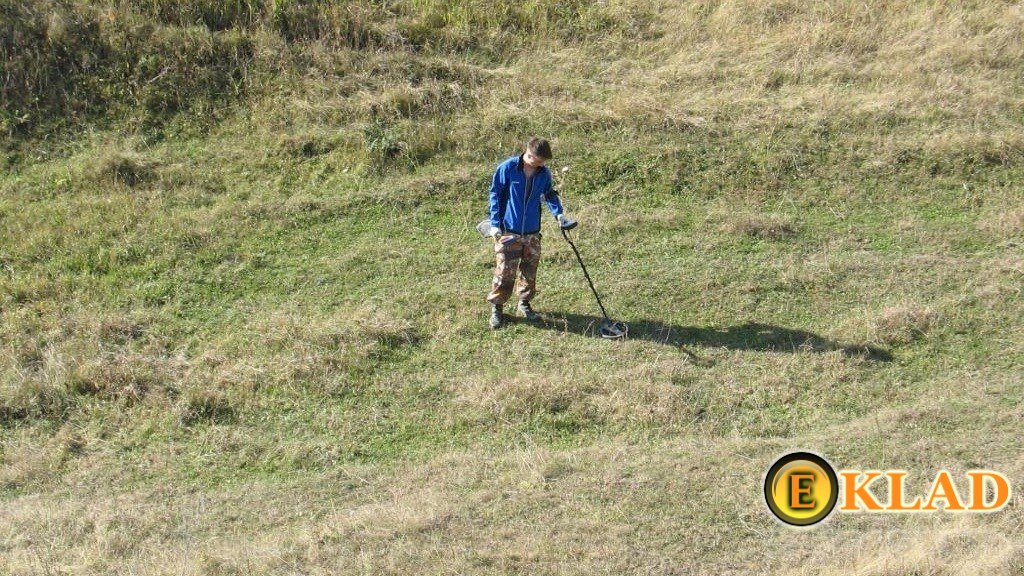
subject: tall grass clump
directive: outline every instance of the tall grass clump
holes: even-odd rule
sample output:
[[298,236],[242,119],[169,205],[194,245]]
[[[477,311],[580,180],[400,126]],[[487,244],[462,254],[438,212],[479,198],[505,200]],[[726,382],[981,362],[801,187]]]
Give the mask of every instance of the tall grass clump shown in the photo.
[[[162,24],[184,27],[203,26],[215,32],[234,28],[243,29],[252,28],[262,21],[267,10],[267,2],[262,0],[146,0],[129,0],[126,4],[136,11]],[[284,2],[272,2],[274,7]]]
[[320,53],[395,51],[414,61],[421,54],[454,54],[492,62],[512,60],[529,47],[552,42],[579,42],[591,38],[622,38],[645,26],[646,12],[622,6],[615,9],[592,3],[444,2],[413,0],[382,4],[333,0],[300,1],[209,0],[97,3],[74,0],[36,0],[4,4],[0,21],[0,55],[5,63],[5,80],[0,86],[0,131],[8,148],[19,142],[96,124],[157,134],[177,118],[181,127],[202,129],[222,115],[228,104],[280,88],[297,65],[315,60]]
[[250,34],[238,28],[221,29],[189,20],[180,25],[165,24],[133,11],[130,5],[107,6],[81,2],[40,2],[7,3],[0,28],[0,55],[6,64],[6,78],[0,87],[3,108],[0,112],[0,130],[8,145],[27,138],[38,138],[96,123],[128,130],[160,128],[180,114],[189,114],[198,125],[209,124],[209,119],[218,115],[222,106],[246,93],[256,48]]

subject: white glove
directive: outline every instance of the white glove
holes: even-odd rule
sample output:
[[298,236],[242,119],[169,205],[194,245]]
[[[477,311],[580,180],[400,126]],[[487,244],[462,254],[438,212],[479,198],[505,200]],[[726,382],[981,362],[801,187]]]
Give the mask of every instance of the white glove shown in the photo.
[[567,215],[563,213],[557,216],[557,220],[561,229],[566,230],[570,230],[578,225],[577,221],[568,217]]
[[492,225],[489,230],[489,235],[495,239],[496,240],[500,239],[501,233],[501,229]]

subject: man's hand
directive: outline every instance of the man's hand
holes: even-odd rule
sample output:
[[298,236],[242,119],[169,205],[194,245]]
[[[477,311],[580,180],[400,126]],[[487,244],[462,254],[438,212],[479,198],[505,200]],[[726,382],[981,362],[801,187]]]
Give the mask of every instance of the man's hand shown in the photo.
[[577,221],[568,217],[565,213],[558,215],[557,220],[561,229],[564,230],[570,230],[574,228],[578,225]]
[[497,242],[500,238],[502,234],[501,229],[497,227],[491,226],[489,233],[492,238]]

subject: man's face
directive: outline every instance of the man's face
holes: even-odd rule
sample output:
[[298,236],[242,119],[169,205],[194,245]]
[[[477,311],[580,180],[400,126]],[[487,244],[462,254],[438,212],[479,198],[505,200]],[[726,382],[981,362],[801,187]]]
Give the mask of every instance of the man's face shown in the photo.
[[546,162],[546,159],[534,154],[531,150],[526,150],[523,156],[524,161],[529,167],[534,168],[539,168],[544,166]]

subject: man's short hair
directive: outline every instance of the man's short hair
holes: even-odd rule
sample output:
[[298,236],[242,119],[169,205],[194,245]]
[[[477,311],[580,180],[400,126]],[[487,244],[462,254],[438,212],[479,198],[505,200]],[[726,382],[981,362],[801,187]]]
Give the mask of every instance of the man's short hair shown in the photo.
[[526,148],[535,155],[549,161],[552,157],[552,153],[550,144],[548,140],[537,137],[533,137],[526,143]]

